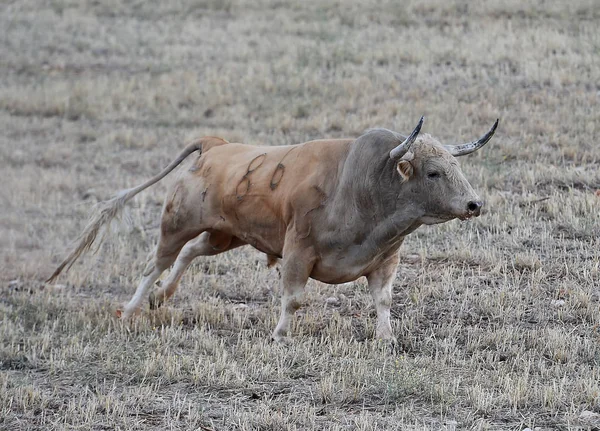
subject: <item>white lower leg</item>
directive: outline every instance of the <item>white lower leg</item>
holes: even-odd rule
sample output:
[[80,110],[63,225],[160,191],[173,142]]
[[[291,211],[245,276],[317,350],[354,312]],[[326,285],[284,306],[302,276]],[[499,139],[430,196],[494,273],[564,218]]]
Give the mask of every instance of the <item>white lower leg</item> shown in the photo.
[[389,339],[394,339],[390,321],[390,312],[392,297],[392,287],[391,282],[377,288],[374,285],[371,290],[377,313],[377,318],[376,337],[382,339],[388,340]]
[[373,298],[377,313],[376,338],[385,340],[396,341],[393,335],[390,319],[390,310],[392,302],[392,289],[398,263],[398,255],[394,254],[387,260],[383,264],[383,265],[367,276],[369,289]]
[[145,298],[149,289],[160,276],[163,271],[156,268],[156,267],[153,263],[151,268],[147,268],[142,279],[139,284],[134,295],[126,306],[122,314],[121,318],[128,318],[141,309],[141,305]]
[[150,295],[150,305],[152,309],[157,308],[161,305],[174,294],[185,271],[196,256],[180,256],[177,260],[174,266],[162,287]]
[[[281,305],[281,313],[279,321],[272,335],[273,339],[278,342],[284,341],[289,329],[290,324],[294,314],[300,306],[304,289],[313,267],[315,260],[315,256],[312,249],[302,249],[284,248],[283,253],[284,257],[281,269],[281,290],[282,294]],[[295,239],[291,239],[289,243],[294,244]]]
[[290,289],[283,294],[281,304],[281,312],[279,321],[271,337],[276,341],[283,341],[287,335],[291,321],[295,312],[301,306],[300,301],[303,286],[296,289]]
[[377,338],[386,340],[390,339],[394,339],[391,326],[390,319],[390,307],[381,306],[377,308],[377,321],[376,336]]

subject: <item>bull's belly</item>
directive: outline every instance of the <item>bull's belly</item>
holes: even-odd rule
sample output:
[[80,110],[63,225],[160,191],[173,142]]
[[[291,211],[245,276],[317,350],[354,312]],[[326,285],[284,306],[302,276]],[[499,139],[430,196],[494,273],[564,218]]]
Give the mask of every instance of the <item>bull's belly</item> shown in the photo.
[[356,262],[349,262],[344,259],[339,260],[335,259],[324,259],[317,261],[309,277],[325,283],[334,284],[339,284],[354,281],[361,277],[371,272],[374,268],[378,266],[379,260],[369,262],[368,264]]
[[323,271],[316,269],[311,273],[311,278],[329,284],[340,284],[354,281],[364,275],[366,275],[361,272],[337,272]]
[[214,229],[225,233],[237,238],[245,243],[266,254],[281,257],[285,239],[285,228],[277,224],[266,223],[264,221],[255,221],[251,219],[244,219],[240,220],[225,220],[215,224]]
[[274,235],[270,235],[266,237],[254,234],[249,234],[245,232],[235,234],[235,230],[233,235],[259,251],[271,256],[282,257],[283,240]]
[[272,203],[260,195],[258,196],[249,196],[240,201],[234,196],[227,196],[222,199],[223,203],[218,212],[219,217],[213,217],[215,229],[225,232],[243,241],[264,253],[281,257],[287,228],[280,216],[274,212]]
[[380,249],[375,253],[369,253],[360,245],[354,245],[347,248],[345,252],[329,253],[321,254],[320,258],[313,267],[310,277],[319,281],[331,284],[339,284],[354,281],[362,276],[366,276],[386,263],[393,255],[397,254],[401,241],[386,249]]

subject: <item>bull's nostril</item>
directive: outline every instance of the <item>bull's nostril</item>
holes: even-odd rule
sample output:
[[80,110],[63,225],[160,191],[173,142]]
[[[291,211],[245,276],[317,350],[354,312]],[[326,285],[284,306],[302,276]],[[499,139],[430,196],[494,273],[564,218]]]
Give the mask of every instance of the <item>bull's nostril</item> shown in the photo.
[[474,212],[478,211],[481,207],[482,206],[481,202],[472,201],[468,203],[467,207],[468,211],[473,212]]

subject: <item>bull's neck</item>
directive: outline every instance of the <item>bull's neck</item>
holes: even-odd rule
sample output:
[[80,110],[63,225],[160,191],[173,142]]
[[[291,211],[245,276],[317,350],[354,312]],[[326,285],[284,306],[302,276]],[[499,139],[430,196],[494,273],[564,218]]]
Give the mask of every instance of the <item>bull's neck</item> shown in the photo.
[[339,233],[341,238],[345,238],[349,246],[356,246],[356,252],[365,256],[376,254],[399,247],[404,237],[419,227],[421,214],[414,201],[414,196],[407,187],[400,185],[393,165],[384,161],[377,167],[369,172],[355,172],[355,176],[343,175],[338,186],[338,192],[332,202],[328,218],[330,222]]
[[389,256],[398,250],[406,236],[421,226],[419,219],[415,214],[414,208],[409,204],[388,214],[378,214],[372,217],[365,217],[356,207],[351,210],[354,214],[346,213],[343,222],[336,224],[332,230],[336,239],[338,258],[350,263],[355,266],[362,266],[367,265],[378,257]]
[[389,250],[397,250],[406,236],[421,226],[418,215],[415,212],[415,208],[410,204],[398,209],[384,218],[378,219],[376,223],[370,225],[366,230],[365,238],[359,248],[359,254],[367,256],[374,255],[382,251]]

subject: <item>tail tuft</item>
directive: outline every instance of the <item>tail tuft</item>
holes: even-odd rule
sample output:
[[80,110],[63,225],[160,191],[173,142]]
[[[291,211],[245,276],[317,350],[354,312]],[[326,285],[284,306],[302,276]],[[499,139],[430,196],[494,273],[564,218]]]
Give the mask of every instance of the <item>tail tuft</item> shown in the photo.
[[109,225],[112,220],[120,213],[130,196],[132,189],[122,191],[110,200],[99,203],[93,215],[85,228],[77,240],[78,245],[63,261],[46,281],[48,283],[53,282],[64,269],[68,270],[82,254],[89,250],[95,241],[101,229],[105,226]]

